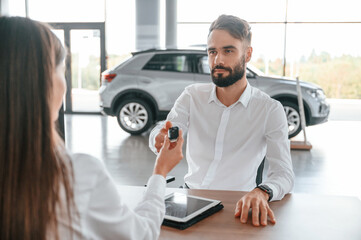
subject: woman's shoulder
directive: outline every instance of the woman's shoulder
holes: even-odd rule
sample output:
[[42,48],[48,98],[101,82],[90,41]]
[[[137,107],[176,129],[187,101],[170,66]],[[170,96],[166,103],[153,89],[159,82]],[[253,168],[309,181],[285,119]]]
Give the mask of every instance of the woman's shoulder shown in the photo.
[[69,154],[71,159],[74,171],[75,174],[79,173],[83,173],[90,174],[94,176],[100,172],[102,172],[105,170],[104,163],[98,159],[93,156],[87,154],[81,153],[76,153],[74,154]]
[[112,181],[110,176],[106,169],[104,163],[100,160],[90,155],[81,153],[75,154],[69,154],[72,162],[75,184],[75,191],[79,193],[89,193],[93,191],[98,187],[108,181]]
[[70,156],[73,161],[80,161],[95,162],[93,163],[97,164],[101,161],[100,160],[93,156],[88,154],[82,153],[69,153]]

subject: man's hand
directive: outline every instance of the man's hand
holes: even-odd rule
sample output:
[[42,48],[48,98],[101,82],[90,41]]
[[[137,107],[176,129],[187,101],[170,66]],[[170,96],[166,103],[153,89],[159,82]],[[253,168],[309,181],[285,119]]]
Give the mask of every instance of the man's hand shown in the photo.
[[270,208],[268,202],[268,198],[269,198],[268,194],[257,188],[248,193],[240,199],[237,203],[235,211],[235,217],[240,217],[241,223],[247,223],[248,215],[250,209],[252,208],[252,222],[254,226],[259,226],[261,225],[266,226],[268,221],[268,215],[271,223],[275,224],[276,222],[275,217],[273,212]]
[[[156,147],[158,154],[160,151],[160,150],[162,147],[163,146],[165,137],[168,135],[168,129],[172,127],[172,123],[169,121],[168,120],[160,131],[159,133],[155,138],[155,149]],[[175,144],[174,143],[170,143],[170,149],[174,148]]]

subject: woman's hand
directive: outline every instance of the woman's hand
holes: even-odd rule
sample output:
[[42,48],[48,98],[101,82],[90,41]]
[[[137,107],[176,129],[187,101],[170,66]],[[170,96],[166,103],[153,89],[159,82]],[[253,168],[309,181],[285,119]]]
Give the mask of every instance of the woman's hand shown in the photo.
[[167,135],[166,137],[165,135],[163,145],[157,158],[156,161],[154,169],[153,174],[157,174],[161,175],[165,177],[183,158],[182,147],[184,142],[183,137],[182,130],[179,130],[179,136],[177,142],[173,143],[171,143]]

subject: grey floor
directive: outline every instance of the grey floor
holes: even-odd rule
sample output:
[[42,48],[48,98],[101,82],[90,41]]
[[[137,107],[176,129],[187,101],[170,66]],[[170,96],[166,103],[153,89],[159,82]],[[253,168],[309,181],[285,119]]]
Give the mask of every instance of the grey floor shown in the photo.
[[[294,193],[303,193],[355,196],[361,198],[361,158],[360,154],[361,146],[361,100],[330,100],[331,112],[329,122],[319,125],[306,128],[307,138],[313,147],[311,151],[291,150],[293,166],[296,176]],[[66,114],[66,146],[72,152],[81,152],[90,154],[103,161],[118,185],[144,186],[152,172],[156,155],[148,149],[148,133],[141,136],[132,136],[121,130],[115,118],[98,115],[92,115]],[[171,187],[177,187],[183,183],[183,177],[187,170],[187,161],[183,160],[170,174],[176,177],[176,181],[167,185]],[[301,133],[295,140],[304,140]]]

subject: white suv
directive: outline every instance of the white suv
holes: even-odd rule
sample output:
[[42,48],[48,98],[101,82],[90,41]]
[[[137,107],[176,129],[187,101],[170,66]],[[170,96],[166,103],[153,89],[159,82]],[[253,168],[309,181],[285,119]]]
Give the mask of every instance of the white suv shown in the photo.
[[[131,58],[117,66],[102,73],[102,84],[99,90],[101,100],[100,104],[105,114],[117,117],[120,128],[131,134],[140,134],[148,130],[156,121],[164,120],[178,97],[187,85],[199,82],[211,82],[207,52],[202,50],[158,50],[152,49],[150,50],[133,53]],[[297,98],[296,81],[291,79],[265,76],[262,72],[248,64],[247,69],[247,79],[251,85],[260,89],[283,104],[288,121],[290,138],[295,136],[302,130]],[[307,126],[322,123],[327,121],[330,109],[323,91],[320,87],[314,84],[300,81],[301,86]]]

